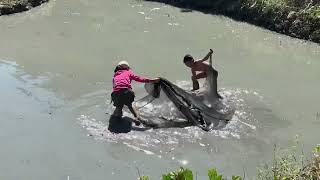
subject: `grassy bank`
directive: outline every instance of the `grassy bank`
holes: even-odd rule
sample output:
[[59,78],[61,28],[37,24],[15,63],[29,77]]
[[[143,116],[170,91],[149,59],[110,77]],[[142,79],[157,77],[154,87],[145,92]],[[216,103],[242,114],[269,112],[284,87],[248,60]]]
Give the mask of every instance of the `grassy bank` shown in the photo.
[[[254,179],[263,180],[320,180],[320,144],[313,150],[311,159],[306,159],[303,153],[298,154],[296,148],[290,149],[279,150],[275,148],[273,160],[270,164],[267,163],[258,169],[258,176]],[[185,168],[181,168],[179,169],[162,175],[162,180],[193,180],[198,178],[194,177],[194,173],[190,170]],[[208,180],[225,180],[229,179],[234,180],[241,180],[245,179],[245,174],[241,176],[233,176],[228,178],[218,173],[216,169],[208,170]],[[138,180],[149,180],[148,176],[141,176]]]
[[219,14],[225,15],[240,21],[245,21],[281,33],[295,37],[320,43],[320,0],[145,0],[148,1],[153,1],[162,2],[183,8],[199,10],[206,13]]
[[6,15],[20,12],[28,10],[34,7],[38,6],[43,3],[49,1],[47,0],[0,0],[0,15]]

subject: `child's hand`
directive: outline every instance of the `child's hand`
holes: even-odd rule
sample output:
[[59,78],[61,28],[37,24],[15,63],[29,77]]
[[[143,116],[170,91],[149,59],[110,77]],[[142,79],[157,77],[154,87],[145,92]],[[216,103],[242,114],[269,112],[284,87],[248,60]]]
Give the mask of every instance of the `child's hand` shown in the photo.
[[211,48],[209,53],[212,54],[213,54],[213,50]]

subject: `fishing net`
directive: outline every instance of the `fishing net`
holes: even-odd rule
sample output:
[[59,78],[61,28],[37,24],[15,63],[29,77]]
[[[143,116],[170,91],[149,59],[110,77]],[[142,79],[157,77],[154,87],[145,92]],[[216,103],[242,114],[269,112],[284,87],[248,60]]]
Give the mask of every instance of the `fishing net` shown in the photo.
[[143,124],[154,128],[169,127],[183,127],[195,125],[206,131],[214,129],[218,129],[226,125],[226,124],[232,117],[234,113],[234,108],[224,103],[219,98],[220,95],[217,92],[216,82],[217,78],[217,73],[212,69],[208,74],[204,87],[199,90],[194,92],[185,90],[165,79],[161,78],[160,82],[155,84],[146,84],[145,88],[148,93],[148,95],[137,102],[136,105],[138,107]]

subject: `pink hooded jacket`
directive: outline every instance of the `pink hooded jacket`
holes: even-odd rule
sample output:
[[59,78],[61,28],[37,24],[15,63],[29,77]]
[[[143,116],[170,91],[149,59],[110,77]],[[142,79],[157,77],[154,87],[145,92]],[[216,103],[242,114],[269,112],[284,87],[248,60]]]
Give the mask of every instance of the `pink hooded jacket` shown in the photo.
[[138,82],[147,83],[151,82],[151,80],[147,78],[142,77],[135,75],[133,71],[131,70],[120,70],[116,72],[113,77],[113,92],[115,92],[119,91],[123,89],[132,89],[131,82],[133,80],[137,81]]

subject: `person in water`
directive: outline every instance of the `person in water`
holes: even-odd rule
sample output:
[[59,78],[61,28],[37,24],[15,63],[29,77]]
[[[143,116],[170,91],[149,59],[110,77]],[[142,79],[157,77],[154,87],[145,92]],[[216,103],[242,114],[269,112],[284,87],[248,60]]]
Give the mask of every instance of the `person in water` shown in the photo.
[[213,77],[211,84],[212,82],[212,87],[211,91],[213,91],[214,92],[216,97],[218,98],[222,98],[218,92],[217,89],[217,83],[218,71],[215,70],[212,66],[212,65],[206,62],[212,55],[214,50],[210,49],[209,53],[203,58],[196,61],[194,59],[190,54],[185,55],[183,59],[184,64],[191,69],[192,75],[191,80],[192,78],[193,86],[193,91],[198,90],[199,88],[199,84],[198,79],[207,78],[209,78],[209,75],[212,74],[212,79]]
[[113,114],[113,116],[123,117],[122,116],[122,110],[124,106],[125,105],[126,105],[135,118],[133,122],[137,125],[140,125],[140,119],[138,115],[136,108],[135,110],[132,104],[134,100],[135,96],[134,92],[132,90],[131,82],[132,80],[143,83],[156,83],[160,81],[160,78],[150,79],[138,76],[131,70],[129,65],[127,61],[122,61],[120,62],[119,62],[114,71],[113,82],[113,91],[111,95],[111,100],[112,98],[113,103],[116,108]]

